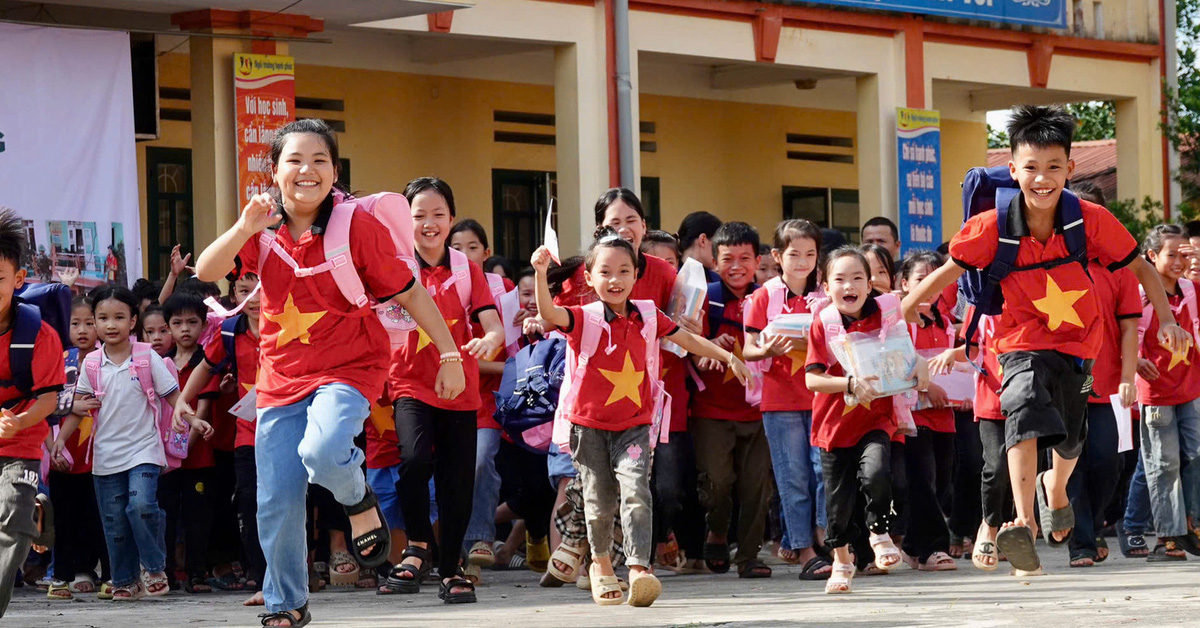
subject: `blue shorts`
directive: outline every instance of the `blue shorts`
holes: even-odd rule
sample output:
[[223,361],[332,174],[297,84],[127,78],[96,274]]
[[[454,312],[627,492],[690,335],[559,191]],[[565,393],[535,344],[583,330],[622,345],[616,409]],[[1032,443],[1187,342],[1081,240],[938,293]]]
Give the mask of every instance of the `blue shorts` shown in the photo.
[[556,445],[551,444],[549,454],[547,459],[548,473],[549,478],[552,488],[557,491],[559,483],[563,479],[571,479],[578,476],[578,472],[573,463],[572,456],[569,454],[560,452]]
[[[390,530],[405,530],[406,528],[400,506],[396,486],[399,479],[399,465],[378,469],[366,468],[366,479],[369,485],[376,495]],[[436,522],[438,517],[434,484],[431,478],[430,485],[430,512],[431,522]]]

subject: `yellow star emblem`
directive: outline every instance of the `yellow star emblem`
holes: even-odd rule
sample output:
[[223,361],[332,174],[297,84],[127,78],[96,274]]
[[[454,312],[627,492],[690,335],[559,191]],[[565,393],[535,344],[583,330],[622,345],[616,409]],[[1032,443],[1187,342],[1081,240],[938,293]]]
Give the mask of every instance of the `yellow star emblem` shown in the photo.
[[376,405],[373,404],[369,418],[378,435],[382,435],[388,431],[395,431],[395,426],[392,409],[391,407]]
[[261,312],[268,320],[280,326],[276,344],[277,348],[281,348],[294,340],[298,340],[303,344],[310,344],[310,328],[325,316],[325,311],[306,313],[299,310],[295,305],[293,296],[289,295],[281,313],[273,314],[265,311]]
[[[735,344],[733,353],[739,360],[743,360],[743,348],[740,340],[735,340]],[[722,383],[726,383],[735,379],[735,375],[731,369],[726,368],[723,375]]]
[[[418,326],[416,330],[418,334],[417,352],[419,352],[432,343],[431,339],[422,327]],[[447,327],[453,329],[454,325],[458,322],[458,319],[452,319],[450,320],[446,320]]]
[[790,375],[794,376],[798,372],[803,369],[806,359],[806,351],[794,350],[785,355],[791,360]]
[[93,418],[90,414],[83,417],[78,426],[79,437],[78,443],[81,447],[92,435],[94,422]]
[[244,383],[240,385],[242,386],[244,390],[244,394],[249,392],[254,388],[254,384],[250,384]]
[[1047,325],[1050,331],[1055,331],[1065,322],[1081,328],[1084,326],[1082,321],[1073,305],[1089,291],[1085,290],[1077,290],[1063,291],[1048,273],[1047,280],[1046,295],[1041,299],[1033,301],[1033,305],[1048,316]]
[[871,402],[859,402],[856,397],[852,403],[844,404],[844,408],[842,414],[844,416],[852,412],[859,407],[869,410],[871,407]]
[[622,399],[628,398],[639,408],[641,408],[640,386],[645,376],[645,371],[637,371],[634,367],[630,353],[627,350],[622,371],[613,371],[602,369],[597,369],[614,387],[605,405],[610,405]]

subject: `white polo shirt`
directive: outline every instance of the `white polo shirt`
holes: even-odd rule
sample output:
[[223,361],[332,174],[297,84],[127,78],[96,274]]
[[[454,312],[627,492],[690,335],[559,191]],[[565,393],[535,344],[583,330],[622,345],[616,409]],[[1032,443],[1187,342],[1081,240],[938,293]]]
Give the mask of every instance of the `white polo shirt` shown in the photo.
[[[156,416],[132,368],[132,356],[120,364],[110,361],[105,348],[101,349],[100,379],[105,394],[94,425],[93,452],[93,474],[99,476],[123,472],[142,464],[166,465],[164,446],[156,424]],[[178,382],[168,369],[160,356],[152,352],[150,363],[156,393],[165,398],[179,388]],[[81,367],[76,392],[80,394],[91,394],[95,391],[85,369]]]

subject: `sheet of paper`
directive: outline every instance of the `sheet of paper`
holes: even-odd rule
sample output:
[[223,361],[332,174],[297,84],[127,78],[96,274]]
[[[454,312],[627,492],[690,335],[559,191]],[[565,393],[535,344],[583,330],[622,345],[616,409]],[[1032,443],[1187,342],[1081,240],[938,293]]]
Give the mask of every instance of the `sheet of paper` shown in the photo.
[[252,388],[230,409],[230,413],[240,419],[252,422],[256,421],[257,416],[256,411],[256,388]]
[[960,403],[974,400],[976,391],[973,373],[955,369],[949,373],[933,376],[932,381],[946,391],[948,400],[954,403]]
[[519,297],[518,292],[515,288],[500,297],[498,305],[503,318],[503,323],[505,330],[505,345],[510,346],[516,344],[522,335],[520,325],[512,325],[512,321],[516,314],[519,308]]
[[554,199],[551,199],[547,213],[543,242],[544,246],[546,246],[555,262],[561,264],[559,253],[559,246],[556,231],[554,230],[552,221],[554,206]]
[[1118,394],[1112,394],[1110,400],[1116,421],[1118,433],[1118,452],[1123,452],[1133,450],[1132,423],[1132,416],[1131,409],[1124,407]]

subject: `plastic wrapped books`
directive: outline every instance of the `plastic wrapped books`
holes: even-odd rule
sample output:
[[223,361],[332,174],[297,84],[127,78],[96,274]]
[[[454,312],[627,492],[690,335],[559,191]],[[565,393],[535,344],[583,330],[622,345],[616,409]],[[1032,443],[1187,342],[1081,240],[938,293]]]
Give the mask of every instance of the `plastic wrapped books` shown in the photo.
[[[960,406],[967,402],[973,402],[975,394],[975,385],[974,370],[966,363],[956,362],[949,373],[935,375],[931,374],[930,382],[942,388],[946,393],[949,403],[953,406]],[[919,355],[928,360],[934,358],[946,349],[927,349],[918,351]],[[922,396],[913,410],[923,410],[931,407],[926,397]]]
[[857,378],[875,377],[879,379],[871,384],[882,396],[889,396],[915,389],[917,381],[913,374],[916,367],[918,356],[908,332],[898,326],[883,339],[876,333],[855,332],[847,334],[843,343],[848,360],[849,371]]
[[786,313],[781,314],[771,321],[763,331],[763,336],[768,339],[775,336],[781,336],[793,339],[807,339],[813,319],[812,313]]
[[[707,283],[704,268],[699,262],[694,259],[689,258],[683,264],[677,276],[666,312],[668,316],[677,321],[684,317],[691,318],[697,317],[705,309],[707,298]],[[681,357],[687,356],[687,352],[676,344],[665,339],[662,343],[663,348]]]

